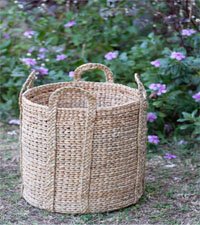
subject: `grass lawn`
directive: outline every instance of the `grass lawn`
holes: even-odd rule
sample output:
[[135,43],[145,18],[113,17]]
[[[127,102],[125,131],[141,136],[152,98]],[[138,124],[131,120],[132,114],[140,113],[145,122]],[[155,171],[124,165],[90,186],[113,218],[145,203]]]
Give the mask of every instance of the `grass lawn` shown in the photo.
[[[58,225],[71,224],[75,225],[90,224],[103,224],[101,225],[111,224],[115,225],[120,224],[142,225],[147,224],[154,224],[165,225],[169,224],[184,225],[200,225],[200,166],[200,153],[196,149],[184,150],[181,146],[172,143],[168,145],[160,147],[159,153],[148,153],[147,157],[146,178],[146,190],[144,195],[141,199],[138,204],[129,207],[118,211],[100,214],[90,214],[78,216],[72,216],[64,214],[52,213],[32,207],[25,200],[21,198],[20,193],[19,152],[19,145],[18,141],[19,129],[17,126],[7,126],[4,124],[0,124],[0,225]],[[176,154],[178,158],[170,160],[163,159],[164,151]]]

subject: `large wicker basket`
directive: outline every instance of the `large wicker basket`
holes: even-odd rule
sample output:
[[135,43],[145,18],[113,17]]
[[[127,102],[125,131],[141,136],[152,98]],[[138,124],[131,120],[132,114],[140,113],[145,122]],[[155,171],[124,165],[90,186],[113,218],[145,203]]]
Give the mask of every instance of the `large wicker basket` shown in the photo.
[[[109,68],[101,64],[89,63],[79,67],[75,70],[74,81],[44,85],[37,87],[33,87],[33,82],[36,74],[31,73],[22,88],[19,99],[21,111],[21,158],[22,192],[23,196],[31,205],[54,212],[78,214],[111,211],[136,203],[143,193],[144,189],[144,180],[146,141],[146,94],[143,85],[135,74],[138,90],[118,84],[113,84],[113,75]],[[105,71],[106,83],[80,81],[80,77],[83,71],[98,69]]]

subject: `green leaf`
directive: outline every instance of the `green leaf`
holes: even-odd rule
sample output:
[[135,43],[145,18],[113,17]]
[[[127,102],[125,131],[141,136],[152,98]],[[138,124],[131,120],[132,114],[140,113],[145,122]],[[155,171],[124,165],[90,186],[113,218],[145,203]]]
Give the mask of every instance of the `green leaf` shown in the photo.
[[0,43],[0,50],[8,47],[11,43],[11,41],[9,40],[4,41],[1,45]]
[[120,54],[119,58],[121,61],[125,61],[125,63],[128,59],[127,54],[125,51],[124,53]]
[[192,126],[189,124],[184,124],[186,125],[182,125],[181,124],[180,129],[183,130],[190,128]]

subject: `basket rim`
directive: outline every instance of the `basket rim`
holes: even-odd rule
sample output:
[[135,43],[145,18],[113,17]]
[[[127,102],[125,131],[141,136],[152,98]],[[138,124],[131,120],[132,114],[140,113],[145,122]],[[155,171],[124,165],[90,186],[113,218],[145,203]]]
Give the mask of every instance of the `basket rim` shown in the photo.
[[[138,94],[138,99],[133,101],[129,101],[125,103],[120,105],[101,107],[97,107],[96,111],[110,111],[108,110],[123,108],[123,107],[132,105],[133,106],[137,105],[139,106],[141,100],[140,98],[139,91],[138,89],[129,87],[122,84],[106,82],[101,82],[83,81],[71,81],[67,82],[61,82],[45,84],[37,86],[30,88],[23,93],[22,95],[22,99],[26,101],[28,104],[33,106],[42,108],[47,110],[49,107],[48,105],[44,105],[36,103],[27,98],[26,95],[33,91],[41,89],[45,87],[49,87],[57,85],[60,85],[68,83],[69,84],[73,84],[73,86],[77,83],[81,84],[88,83],[96,84],[100,85],[113,86],[117,86],[123,88],[128,91]],[[72,108],[64,108],[60,107],[58,108],[62,110],[67,110],[84,111],[87,109],[85,108],[78,108],[80,107]],[[147,100],[143,100],[144,102]]]

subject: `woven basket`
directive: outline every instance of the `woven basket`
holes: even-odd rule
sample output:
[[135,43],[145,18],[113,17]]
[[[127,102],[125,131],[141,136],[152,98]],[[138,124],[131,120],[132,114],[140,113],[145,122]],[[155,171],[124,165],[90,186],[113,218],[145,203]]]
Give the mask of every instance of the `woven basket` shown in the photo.
[[[143,193],[144,189],[145,156],[146,146],[146,93],[136,74],[135,78],[139,89],[133,89],[120,84],[113,84],[113,75],[109,68],[101,64],[89,63],[81,66],[75,70],[74,81],[43,85],[38,87],[32,87],[35,76],[34,72],[31,73],[22,88],[19,99],[21,111],[21,158],[22,192],[24,199],[34,206],[54,212],[78,214],[111,211],[136,203]],[[100,69],[104,71],[106,78],[106,83],[80,81],[81,74],[86,70]]]

